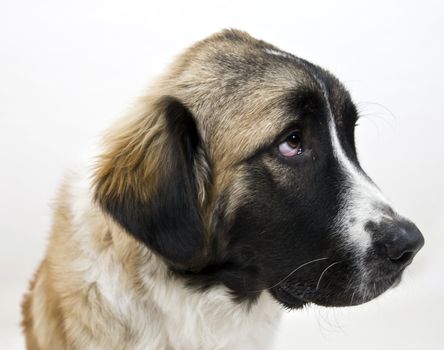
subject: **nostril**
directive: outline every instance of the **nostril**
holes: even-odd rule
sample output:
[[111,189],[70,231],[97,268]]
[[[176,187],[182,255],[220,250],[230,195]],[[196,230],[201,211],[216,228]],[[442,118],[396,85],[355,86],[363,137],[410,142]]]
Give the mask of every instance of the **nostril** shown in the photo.
[[389,222],[382,222],[376,227],[372,228],[374,233],[380,237],[374,243],[374,251],[383,262],[386,267],[400,271],[412,262],[414,257],[423,246],[424,244],[424,237],[416,226],[408,220],[402,218]]
[[411,251],[407,251],[403,253],[398,257],[394,258],[390,258],[391,261],[397,264],[404,265],[405,265],[411,262],[415,254],[415,253]]
[[392,227],[385,232],[384,241],[382,242],[385,247],[385,253],[391,262],[395,263],[400,266],[406,266],[411,262],[416,254],[422,247],[424,243],[424,239],[420,231],[416,227],[415,225],[409,222],[405,221],[395,227]]

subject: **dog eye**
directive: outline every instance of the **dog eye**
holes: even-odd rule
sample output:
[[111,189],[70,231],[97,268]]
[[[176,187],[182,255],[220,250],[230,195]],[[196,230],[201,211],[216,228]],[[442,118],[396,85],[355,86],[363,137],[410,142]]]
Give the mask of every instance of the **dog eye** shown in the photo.
[[286,157],[293,157],[302,153],[301,142],[301,140],[298,132],[293,132],[286,138],[284,142],[280,143],[278,147],[280,154]]

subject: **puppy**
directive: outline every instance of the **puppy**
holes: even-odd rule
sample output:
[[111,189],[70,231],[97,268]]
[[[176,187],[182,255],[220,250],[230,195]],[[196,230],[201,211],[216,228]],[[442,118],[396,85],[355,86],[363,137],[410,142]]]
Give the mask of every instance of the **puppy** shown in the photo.
[[54,210],[54,222],[46,255],[35,276],[23,304],[23,325],[28,349],[268,349],[283,307],[293,309],[312,303],[327,306],[357,305],[373,299],[398,282],[404,269],[423,245],[424,238],[414,224],[398,214],[359,165],[354,142],[354,129],[358,114],[349,94],[337,79],[321,68],[239,31],[226,30],[197,43],[182,54],[129,115],[107,133],[102,150],[92,164],[68,175],[60,189]]

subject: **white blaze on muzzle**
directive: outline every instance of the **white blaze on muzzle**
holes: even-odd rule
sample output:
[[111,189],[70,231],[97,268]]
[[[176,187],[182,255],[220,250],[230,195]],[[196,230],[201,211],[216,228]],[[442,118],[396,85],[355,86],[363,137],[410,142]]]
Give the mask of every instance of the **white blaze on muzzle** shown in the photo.
[[341,205],[336,220],[336,224],[339,230],[348,236],[351,245],[359,249],[363,253],[371,246],[372,242],[370,233],[365,230],[365,225],[370,221],[379,222],[388,216],[382,208],[391,207],[387,199],[377,187],[350,160],[347,156],[339,140],[336,126],[333,114],[330,112],[328,126],[334,155],[343,173],[346,177],[347,184],[344,188],[344,192],[340,195]]
[[388,200],[377,187],[347,156],[340,142],[333,113],[329,103],[329,98],[327,89],[324,82],[318,77],[304,61],[286,52],[268,48],[263,50],[268,54],[298,61],[310,73],[321,89],[324,96],[328,111],[328,121],[329,131],[333,152],[342,172],[346,178],[346,182],[343,187],[343,191],[340,195],[340,209],[336,217],[335,225],[337,231],[347,236],[344,242],[352,251],[357,251],[362,256],[372,244],[372,238],[370,232],[366,232],[365,225],[369,222],[379,223],[384,219],[389,220],[393,219],[388,212],[394,213]]

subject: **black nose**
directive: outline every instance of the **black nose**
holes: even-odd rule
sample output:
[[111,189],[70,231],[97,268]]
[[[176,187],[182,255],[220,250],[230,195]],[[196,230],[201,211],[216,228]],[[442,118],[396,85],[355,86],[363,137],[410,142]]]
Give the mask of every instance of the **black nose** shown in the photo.
[[401,267],[404,267],[411,263],[412,259],[424,244],[424,237],[416,226],[416,225],[409,221],[405,220],[400,220],[386,226],[386,230],[383,231],[383,237],[380,242],[386,254],[391,261]]

